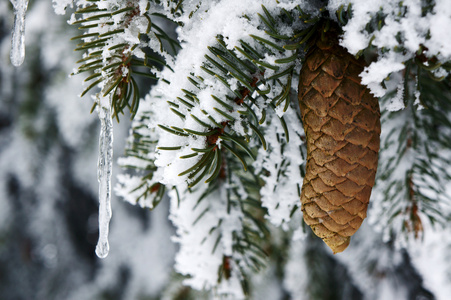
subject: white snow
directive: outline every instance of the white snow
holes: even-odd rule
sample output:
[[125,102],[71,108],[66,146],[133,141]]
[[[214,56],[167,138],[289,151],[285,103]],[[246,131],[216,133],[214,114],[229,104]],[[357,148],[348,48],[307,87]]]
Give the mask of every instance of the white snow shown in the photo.
[[307,291],[309,282],[309,272],[308,267],[306,263],[305,257],[305,253],[306,249],[305,240],[296,240],[292,239],[288,254],[287,262],[285,267],[285,271],[283,285],[293,300],[305,300],[310,298]]
[[[121,160],[121,164],[144,168],[147,160],[155,160],[158,170],[152,180],[177,187],[180,193],[180,203],[174,189],[171,193],[171,219],[176,227],[177,235],[172,239],[181,246],[176,259],[176,271],[191,277],[183,282],[196,289],[213,288],[220,295],[229,294],[236,298],[243,298],[239,284],[239,274],[234,273],[231,279],[218,285],[218,270],[224,255],[234,256],[234,233],[240,231],[243,223],[243,214],[236,206],[226,215],[227,190],[234,184],[241,198],[248,196],[238,176],[232,176],[232,181],[214,192],[197,205],[197,200],[206,187],[201,185],[194,191],[187,190],[185,184],[187,177],[177,175],[198,161],[199,157],[183,160],[178,157],[191,153],[193,147],[201,148],[205,147],[205,138],[177,136],[163,132],[156,124],[162,124],[206,132],[205,128],[189,116],[190,113],[206,123],[212,124],[201,110],[207,111],[218,122],[227,120],[212,108],[217,104],[210,95],[234,97],[230,90],[199,68],[205,61],[205,54],[212,55],[206,48],[215,44],[218,35],[222,35],[230,51],[243,40],[258,48],[248,34],[263,35],[264,28],[255,17],[257,12],[261,13],[262,2],[271,13],[281,7],[291,9],[297,4],[293,1],[266,1],[236,0],[218,1],[185,1],[186,12],[177,19],[185,25],[177,30],[183,47],[175,60],[168,53],[162,53],[175,72],[166,69],[157,74],[171,83],[160,82],[142,102],[138,116],[151,116],[151,120],[139,122],[144,128],[141,133],[159,140],[158,147],[181,146],[181,150],[152,152],[142,159],[128,157]],[[407,62],[414,57],[420,45],[427,46],[426,57],[436,56],[442,61],[450,60],[451,54],[449,30],[451,23],[451,7],[448,0],[437,0],[433,12],[422,16],[420,0],[390,1],[348,1],[334,0],[329,2],[328,9],[334,12],[341,4],[353,3],[353,17],[345,27],[342,43],[353,55],[367,47],[370,40],[378,48],[376,60],[361,73],[363,83],[368,85],[374,95],[381,97],[394,90],[394,96],[383,104],[383,111],[396,111],[403,116],[390,120],[384,119],[383,142],[390,146],[388,151],[380,157],[382,161],[397,154],[396,139],[402,136],[401,127],[410,118],[404,104],[404,83],[401,78]],[[298,218],[299,213],[290,218],[291,211],[299,202],[299,191],[302,180],[299,167],[304,163],[302,156],[302,129],[295,110],[284,112],[280,106],[276,111],[268,110],[266,123],[261,125],[268,143],[268,151],[259,150],[254,167],[258,170],[266,169],[269,174],[261,176],[266,185],[261,189],[261,200],[268,213],[265,218],[274,225],[279,226],[288,232],[291,218]],[[390,192],[397,205],[389,206],[385,200],[375,203],[372,209],[371,225],[380,232],[363,229],[366,235],[355,240],[363,241],[360,249],[341,256],[359,286],[375,299],[395,297],[406,298],[406,290],[397,288],[390,276],[376,280],[359,269],[360,262],[374,261],[378,271],[389,273],[400,264],[400,255],[383,246],[381,234],[388,238],[390,229],[402,227],[404,219],[398,219],[392,227],[384,229],[381,224],[387,224],[387,211],[407,208],[406,203],[401,202],[405,194],[396,192],[395,186]],[[112,126],[108,98],[100,110],[101,128],[99,166],[99,223],[100,233],[97,255],[104,258],[108,252],[108,223],[111,216],[111,192]],[[308,276],[302,256],[304,250],[301,229],[293,234],[284,284],[293,299],[303,299]],[[123,34],[110,38],[102,54],[105,63],[116,53],[105,49],[126,41],[131,46],[138,45],[133,54],[142,58],[144,53],[139,47],[149,47],[158,52],[160,47],[154,33],[150,33],[150,42],[141,46],[139,36],[148,25],[145,17],[138,15],[132,19]],[[127,174],[118,178],[121,185],[116,191],[129,202],[136,204],[135,198],[144,192],[145,188],[134,190],[141,183],[140,177]],[[177,97],[183,97],[182,88],[195,93],[200,102],[190,111],[182,105],[179,112],[188,114],[185,120],[169,112],[167,100],[177,102]],[[439,237],[430,242],[413,258],[422,274],[428,274],[426,261],[436,263],[434,259],[427,260],[427,251],[436,249],[435,257],[443,256],[447,248],[437,246]],[[395,165],[389,179],[400,182],[412,167],[417,153],[409,149]],[[439,275],[430,277],[425,283],[436,292],[440,286],[447,284],[446,265],[436,268]],[[379,11],[386,15],[383,28],[372,32],[367,31],[366,26]],[[288,124],[291,142],[282,149],[283,131],[277,116],[284,116]],[[76,118],[60,116],[58,121],[70,132],[77,132]],[[99,6],[109,9],[126,7],[128,0],[99,1]],[[117,29],[122,16],[115,15],[115,24],[91,30],[102,33]],[[201,92],[187,80],[187,76],[204,76]],[[42,256],[51,261],[55,255],[50,243],[42,247]],[[145,276],[145,267],[139,265],[139,256],[130,255],[128,261]],[[54,0],[56,13],[62,13],[69,4],[67,0]],[[254,109],[259,118],[267,104],[254,93],[258,107]],[[291,56],[287,53],[268,55],[262,61],[273,64],[276,59]],[[230,128],[240,134],[244,133],[244,124],[237,122]],[[167,3],[157,11],[168,15],[174,3]],[[143,207],[153,208],[153,204],[145,199],[137,203]],[[148,1],[136,1],[142,15]],[[232,103],[233,108],[230,114],[239,119],[238,106]],[[158,238],[146,242],[147,247],[153,251]],[[45,50],[47,63],[52,63],[50,47]],[[272,97],[282,90],[278,85],[267,96]],[[238,80],[231,79],[227,81],[233,89],[238,86]],[[404,18],[399,18],[400,5],[407,9]],[[443,68],[435,72],[436,77],[449,74]],[[72,136],[73,142],[83,139],[79,133]],[[19,50],[15,52],[16,60],[24,59]],[[222,223],[216,231],[209,232],[221,219]],[[214,243],[220,235],[221,239],[213,254]],[[209,210],[200,220],[196,218],[205,210]],[[155,115],[145,114],[146,110],[153,110]],[[125,248],[118,239],[115,246]],[[126,236],[128,232],[122,227],[121,235]],[[86,1],[77,1],[82,6],[88,5]],[[424,193],[434,196],[426,187]],[[108,274],[107,263],[102,274]],[[302,3],[307,10],[311,3]],[[398,52],[400,46],[405,48],[405,52]],[[290,34],[290,28],[284,28],[285,33]],[[388,88],[381,87],[383,80]],[[20,48],[20,38],[15,46]],[[298,83],[293,79],[293,88]],[[401,43],[395,36],[401,36]],[[126,52],[131,53],[132,46]]]
[[397,111],[405,108],[404,99],[404,80],[401,80],[401,81],[398,85],[397,91],[395,96],[391,98],[390,97],[390,102],[386,107],[387,110],[390,111]]
[[[178,190],[178,196],[175,190],[170,192],[171,202],[171,212],[170,219],[177,228],[177,235],[172,240],[180,245],[180,249],[175,258],[175,267],[178,272],[190,276],[183,281],[197,290],[216,288],[218,281],[218,269],[222,264],[224,255],[230,256],[231,265],[233,258],[238,258],[239,253],[232,252],[232,246],[234,242],[232,233],[238,233],[242,226],[242,214],[236,206],[232,204],[230,214],[224,214],[227,206],[226,192],[223,188],[210,194],[198,205],[197,200],[205,190],[206,186],[201,186],[190,193],[181,186]],[[234,295],[235,299],[243,299],[244,296],[239,285],[236,268],[231,280],[223,280],[221,285],[217,287],[216,293]],[[219,237],[220,241],[215,250],[215,243]],[[209,211],[200,218],[199,217],[205,211]]]
[[[422,12],[424,3],[419,0],[364,1],[356,0],[351,1],[341,0],[336,0],[329,3],[329,10],[333,13],[342,3],[346,8],[348,3],[352,3],[352,17],[344,28],[344,33],[341,43],[350,53],[355,54],[366,48],[373,37],[372,44],[378,48],[378,57],[362,74],[362,83],[366,84],[377,97],[383,97],[387,91],[380,86],[383,79],[393,73],[401,71],[405,68],[404,63],[414,57],[421,46],[427,49],[425,53],[427,57],[435,56],[444,61],[451,59],[451,39],[448,31],[451,26],[451,7],[448,0],[436,0],[434,9],[423,16]],[[371,32],[366,27],[378,13],[385,15],[384,24],[381,28]],[[402,47],[406,48],[404,52],[398,50]]]
[[55,13],[59,15],[64,15],[66,12],[66,8],[69,7],[73,7],[74,1],[72,0],[52,0],[53,8]]
[[265,169],[269,174],[261,178],[266,182],[261,191],[261,197],[262,205],[268,209],[268,214],[266,217],[274,226],[286,226],[291,219],[290,215],[295,206],[300,205],[300,191],[303,179],[301,175],[300,168],[304,161],[301,151],[303,143],[300,137],[303,133],[302,125],[294,110],[288,110],[285,115],[286,121],[294,126],[289,126],[290,141],[283,150],[278,141],[284,134],[283,129],[276,115],[268,116],[271,126],[268,126],[265,136],[270,147],[267,151],[262,148],[259,149],[257,160],[253,163],[257,170]]
[[432,14],[429,14],[427,18],[428,24],[428,28],[430,32],[431,38],[427,41],[428,53],[431,55],[438,54],[441,59],[446,60],[450,58],[451,56],[451,37],[449,33],[449,29],[451,25],[451,6],[449,0],[437,0]]

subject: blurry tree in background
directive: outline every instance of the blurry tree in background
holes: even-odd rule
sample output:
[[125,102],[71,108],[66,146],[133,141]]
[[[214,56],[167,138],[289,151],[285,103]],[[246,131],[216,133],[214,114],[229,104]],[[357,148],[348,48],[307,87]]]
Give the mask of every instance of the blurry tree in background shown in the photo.
[[[50,1],[30,1],[27,17],[27,59],[20,68],[12,67],[9,61],[9,51],[13,17],[11,7],[7,1],[0,3],[1,66],[0,71],[0,291],[0,299],[140,299],[158,299],[172,271],[174,245],[169,241],[173,232],[167,218],[167,205],[163,205],[154,215],[116,200],[114,220],[123,220],[122,224],[113,222],[111,242],[116,251],[110,254],[107,266],[95,256],[94,250],[98,235],[98,210],[96,168],[98,140],[98,119],[89,113],[92,103],[78,98],[82,91],[81,78],[68,78],[77,59],[71,56],[74,46],[69,37],[76,34],[76,29],[68,25],[64,19],[55,15]],[[118,138],[125,138],[128,125],[125,119],[116,132]],[[118,153],[123,152],[123,145],[116,143]],[[144,242],[143,247],[137,245],[137,241]]]
[[[364,1],[217,0],[207,1],[87,0],[68,1],[30,0],[26,22],[26,59],[17,69],[8,61],[13,20],[12,5],[7,1],[0,2],[0,241],[0,299],[366,299],[447,299],[451,293],[451,199],[451,80],[451,43],[445,29],[451,25],[451,11],[446,1],[392,1],[368,3]],[[364,57],[370,65],[362,74],[362,80],[380,100],[382,131],[378,173],[368,212],[368,217],[343,253],[334,255],[302,220],[299,198],[305,173],[306,149],[297,98],[298,76],[311,40],[321,27],[326,32],[332,23],[343,30],[341,44],[353,55]],[[98,234],[98,199],[97,165],[99,121],[90,111],[100,108],[102,96],[109,100],[114,118],[114,153],[123,171],[115,163],[113,184],[118,197],[113,199],[113,216],[110,235],[110,254],[102,261],[94,255]]]

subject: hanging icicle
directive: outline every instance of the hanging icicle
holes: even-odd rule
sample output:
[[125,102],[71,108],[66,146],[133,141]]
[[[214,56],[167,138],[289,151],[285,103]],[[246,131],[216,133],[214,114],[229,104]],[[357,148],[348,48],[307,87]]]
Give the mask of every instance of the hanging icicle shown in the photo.
[[12,64],[17,67],[23,63],[25,55],[25,16],[28,5],[29,0],[10,0],[13,6],[14,12],[14,23],[12,33],[11,47],[10,58]]
[[113,148],[113,125],[111,113],[111,106],[110,101],[106,98],[102,98],[97,100],[99,101],[99,108],[98,112],[101,123],[101,128],[99,142],[98,176],[99,186],[99,239],[96,248],[97,257],[104,258],[108,255],[109,249],[108,237],[109,227],[109,223],[112,215],[111,204],[111,182],[112,170]]

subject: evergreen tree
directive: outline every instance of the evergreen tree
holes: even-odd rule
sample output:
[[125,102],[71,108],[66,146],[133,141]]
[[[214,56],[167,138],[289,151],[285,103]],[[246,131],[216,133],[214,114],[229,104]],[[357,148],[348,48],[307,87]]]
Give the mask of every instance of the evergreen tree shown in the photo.
[[[107,255],[111,160],[103,160],[111,154],[111,121],[129,113],[133,121],[124,156],[117,161],[127,170],[119,176],[115,192],[128,202],[152,210],[161,202],[170,202],[169,218],[177,231],[173,239],[179,246],[174,265],[175,274],[160,297],[168,299],[197,299],[213,297],[263,299],[445,299],[451,285],[446,275],[446,252],[450,245],[451,150],[448,137],[450,133],[451,41],[446,32],[451,24],[451,11],[446,0],[426,1],[419,0],[374,2],[354,1],[231,0],[225,1],[77,0],[70,21],[82,31],[72,39],[80,43],[74,49],[81,54],[75,74],[86,73],[84,94],[94,98],[92,111],[97,111],[102,123],[99,168],[101,202],[99,256]],[[63,13],[68,5],[67,1],[54,1],[56,13]],[[345,251],[334,256],[316,236],[323,239],[335,252]],[[147,84],[153,84],[149,93],[143,92]],[[441,263],[431,271],[427,264]],[[440,274],[437,281],[430,272]],[[359,228],[368,213],[369,219]]]

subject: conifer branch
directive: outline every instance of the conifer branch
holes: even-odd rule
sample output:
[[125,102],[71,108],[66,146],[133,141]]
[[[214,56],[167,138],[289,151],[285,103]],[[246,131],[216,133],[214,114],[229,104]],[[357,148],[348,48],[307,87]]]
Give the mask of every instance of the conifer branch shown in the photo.
[[[106,6],[98,2],[82,7],[74,13],[81,17],[72,23],[77,25],[85,33],[71,39],[81,40],[75,51],[83,51],[83,57],[75,74],[86,72],[94,73],[85,79],[92,82],[83,92],[82,96],[95,87],[100,86],[103,97],[110,96],[112,100],[113,115],[119,122],[119,115],[127,108],[131,114],[132,118],[136,115],[141,97],[135,77],[141,76],[156,80],[156,71],[166,65],[165,58],[169,53],[175,54],[180,45],[158,26],[158,19],[168,19],[165,15],[156,12],[161,10],[159,1],[148,2],[144,12],[137,1],[123,1],[114,6]],[[181,8],[181,0],[172,12],[177,13]],[[150,39],[150,43],[145,41]],[[160,46],[155,47],[155,43]]]
[[[287,50],[283,47],[288,40],[297,41],[292,37],[288,37],[282,34],[279,29],[283,22],[291,22],[296,18],[288,19],[282,17],[283,11],[277,16],[271,16],[266,8],[262,7],[264,16],[260,14],[263,26],[271,33],[264,36],[249,35],[249,41],[241,40],[240,45],[231,50],[227,44],[227,38],[219,35],[217,39],[217,44],[209,47],[203,64],[200,69],[207,75],[193,74],[187,78],[195,88],[189,91],[184,90],[185,97],[179,97],[169,102],[177,107],[170,110],[187,122],[191,118],[205,129],[200,131],[192,128],[183,128],[187,138],[191,136],[205,140],[205,148],[213,149],[195,159],[191,167],[180,173],[180,176],[188,175],[190,179],[199,174],[208,174],[204,170],[211,169],[214,165],[214,157],[213,153],[220,148],[210,148],[216,144],[231,151],[242,164],[244,169],[248,169],[247,159],[233,150],[232,143],[244,150],[247,156],[255,158],[252,148],[256,142],[261,144],[263,148],[267,147],[264,130],[259,129],[264,123],[268,108],[275,112],[282,106],[281,112],[286,112],[290,105],[290,95],[296,60],[301,54],[299,50]],[[211,96],[216,103],[210,112],[201,109],[203,115],[197,114],[200,103],[196,101],[198,93],[206,88],[204,78],[226,87],[225,93],[221,95],[215,94]],[[271,54],[281,58],[274,59],[274,64],[265,62],[264,57]],[[162,129],[177,135],[182,133],[171,130],[165,125]],[[192,183],[198,183],[200,178],[196,178]],[[274,22],[277,18],[279,22],[276,27]],[[279,120],[285,125],[282,115]],[[242,130],[237,130],[238,126],[242,126]],[[289,131],[283,126],[286,133]],[[203,121],[206,117],[209,121]]]
[[[404,110],[397,112],[384,112],[383,117],[387,128],[392,124],[403,118],[403,125],[392,127],[381,143],[381,170],[378,183],[381,192],[386,203],[385,212],[379,211],[380,222],[387,222],[390,230],[398,235],[401,241],[408,240],[410,235],[417,239],[422,236],[424,224],[426,220],[432,225],[443,226],[448,220],[449,216],[445,216],[440,213],[443,207],[451,203],[446,197],[445,187],[450,179],[443,165],[451,166],[451,161],[447,154],[437,156],[432,153],[448,153],[449,142],[444,140],[439,132],[450,126],[449,122],[441,122],[449,117],[447,113],[449,104],[443,101],[449,94],[449,83],[445,81],[435,82],[429,75],[429,70],[425,69],[412,59],[408,64],[403,81],[402,91],[398,89],[398,96],[402,95],[405,105]],[[392,91],[382,101],[386,102],[395,97],[396,91]],[[396,152],[390,150],[397,148]]]

